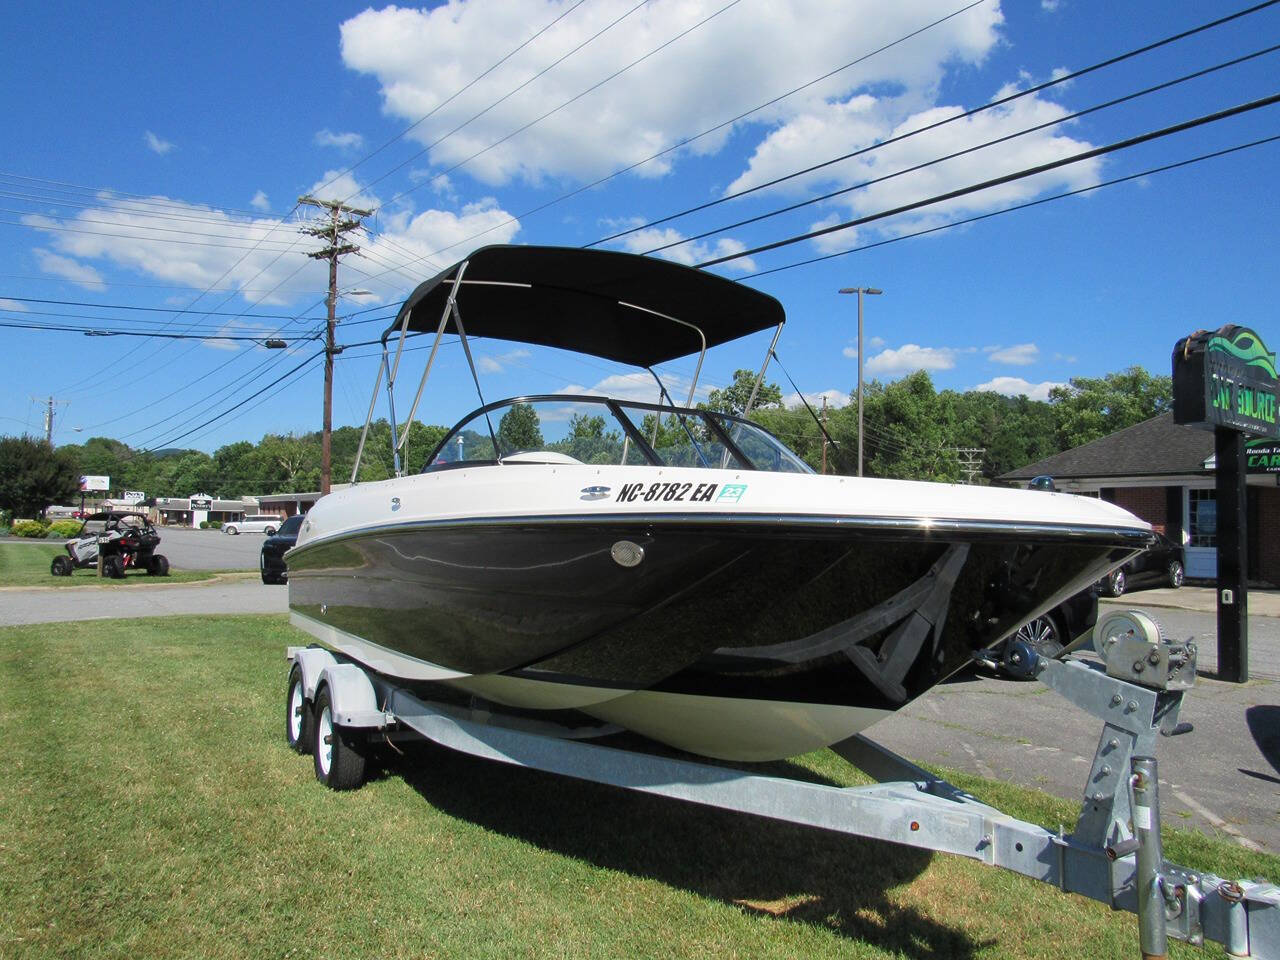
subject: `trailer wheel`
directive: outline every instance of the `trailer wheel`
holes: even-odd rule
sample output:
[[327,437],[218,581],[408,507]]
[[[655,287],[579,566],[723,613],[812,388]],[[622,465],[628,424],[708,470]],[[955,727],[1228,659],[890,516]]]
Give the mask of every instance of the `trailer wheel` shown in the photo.
[[289,675],[286,699],[285,734],[286,741],[291,748],[300,754],[306,755],[313,750],[313,735],[314,717],[306,702],[302,672],[299,665],[294,664]]
[[153,576],[167,576],[169,572],[169,563],[167,559],[164,555],[153,555],[148,562],[147,567],[147,574]]
[[330,693],[326,685],[316,695],[314,715],[314,765],[317,779],[332,790],[348,790],[355,789],[362,785],[365,773],[365,758],[356,736],[334,722]]
[[64,555],[60,555],[54,557],[51,563],[51,574],[55,576],[70,576],[72,572],[72,564],[70,558]]
[[113,579],[122,579],[125,575],[124,565],[122,560],[117,554],[104,558],[103,565],[103,575]]

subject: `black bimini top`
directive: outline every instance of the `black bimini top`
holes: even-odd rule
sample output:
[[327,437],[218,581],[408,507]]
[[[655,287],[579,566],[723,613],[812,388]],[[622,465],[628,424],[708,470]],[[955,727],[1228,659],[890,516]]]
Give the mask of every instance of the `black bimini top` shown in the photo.
[[[457,300],[465,334],[556,347],[646,368],[702,350],[702,338],[685,323],[701,330],[709,347],[783,324],[786,314],[775,298],[720,276],[659,259],[619,252],[540,246],[496,245],[483,247],[416,288],[399,311],[395,324],[384,334],[384,342],[409,316],[408,331],[436,331],[459,269],[466,264]],[[458,332],[452,315],[444,330]]]

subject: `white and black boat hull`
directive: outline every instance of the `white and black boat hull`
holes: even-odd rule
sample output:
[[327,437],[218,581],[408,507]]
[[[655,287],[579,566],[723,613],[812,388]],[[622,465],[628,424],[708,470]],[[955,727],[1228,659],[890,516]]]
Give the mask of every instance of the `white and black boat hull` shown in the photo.
[[728,759],[759,760],[788,756],[844,739],[914,699],[1034,615],[1088,585],[1144,545],[1144,529],[967,521],[922,526],[914,520],[818,516],[594,513],[394,523],[321,540],[289,554],[290,603],[296,622],[332,647],[400,680],[434,680],[508,706],[531,709],[578,709],[683,749]]

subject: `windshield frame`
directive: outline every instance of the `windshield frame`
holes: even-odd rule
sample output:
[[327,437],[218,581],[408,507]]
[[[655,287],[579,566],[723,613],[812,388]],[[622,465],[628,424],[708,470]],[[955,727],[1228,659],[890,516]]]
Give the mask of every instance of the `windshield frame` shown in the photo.
[[[761,469],[732,439],[724,421],[739,422],[765,435],[811,472],[801,457],[763,426],[744,417],[718,411],[633,400],[622,401],[599,395],[536,394],[513,397],[489,403],[470,412],[455,424],[431,450],[419,472],[423,473],[477,466],[507,464],[502,458],[435,463],[436,459],[448,448],[462,429],[479,417],[488,415],[498,409],[524,403],[588,403],[605,406],[625,432],[634,447],[640,451],[650,466],[670,467],[653,448],[623,407],[651,412],[659,416],[674,415],[693,418],[706,425],[714,437],[731,455],[733,462],[722,468],[756,471]],[[705,464],[705,468],[716,468],[711,464]]]

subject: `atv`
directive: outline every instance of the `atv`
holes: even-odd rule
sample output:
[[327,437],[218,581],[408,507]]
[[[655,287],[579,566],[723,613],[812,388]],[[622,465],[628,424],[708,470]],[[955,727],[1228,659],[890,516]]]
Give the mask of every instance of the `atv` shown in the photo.
[[87,518],[78,535],[65,543],[66,555],[55,556],[51,564],[51,574],[57,576],[70,576],[74,569],[98,565],[99,557],[102,561],[102,575],[117,579],[123,578],[128,569],[145,569],[151,576],[168,576],[169,564],[166,557],[155,552],[161,538],[145,515],[134,513],[106,512],[94,514]]

